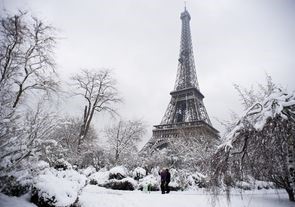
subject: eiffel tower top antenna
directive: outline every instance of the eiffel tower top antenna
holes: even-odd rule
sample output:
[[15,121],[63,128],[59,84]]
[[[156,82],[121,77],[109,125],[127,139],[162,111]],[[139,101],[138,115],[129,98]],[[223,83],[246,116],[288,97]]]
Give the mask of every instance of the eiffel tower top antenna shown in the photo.
[[186,6],[187,2],[185,0],[184,2],[184,9],[186,12]]

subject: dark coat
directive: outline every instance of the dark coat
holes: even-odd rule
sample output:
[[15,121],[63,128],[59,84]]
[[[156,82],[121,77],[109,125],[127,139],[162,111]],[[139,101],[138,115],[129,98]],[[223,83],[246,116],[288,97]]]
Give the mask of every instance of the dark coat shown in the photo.
[[160,174],[161,180],[161,182],[165,182],[167,179],[167,172],[164,170],[163,170],[158,174]]
[[171,179],[171,175],[168,169],[166,171],[166,182],[169,183]]

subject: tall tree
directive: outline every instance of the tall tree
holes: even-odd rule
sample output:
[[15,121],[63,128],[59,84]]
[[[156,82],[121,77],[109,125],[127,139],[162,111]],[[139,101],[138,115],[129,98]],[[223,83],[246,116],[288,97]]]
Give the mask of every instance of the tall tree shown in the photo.
[[13,16],[8,15],[6,16],[2,16],[0,20],[0,37],[1,35],[0,44],[0,83],[1,87],[4,85],[13,88],[14,97],[13,98],[12,107],[15,108],[20,102],[22,98],[27,92],[35,90],[42,91],[48,93],[52,91],[56,91],[58,87],[58,81],[56,80],[55,63],[53,59],[53,50],[55,45],[56,39],[54,35],[54,28],[46,24],[37,18],[33,17],[29,17],[26,13],[20,11],[19,13]]
[[[27,13],[19,11],[16,15],[12,15],[1,13],[0,18],[0,132],[1,170],[5,169],[7,171],[11,169],[30,157],[39,157],[40,153],[45,152],[43,147],[48,148],[54,145],[54,142],[49,143],[48,137],[52,132],[57,122],[56,117],[49,113],[45,112],[43,94],[40,94],[41,99],[33,110],[26,106],[19,110],[14,110],[20,105],[26,94],[33,91],[41,91],[48,95],[48,93],[57,90],[58,84],[53,57],[53,51],[55,44],[54,28],[46,24],[37,18],[29,16]],[[48,143],[43,145],[47,141]]]
[[113,78],[109,70],[102,70],[98,71],[92,70],[82,70],[82,72],[72,77],[73,84],[76,89],[75,94],[83,97],[86,103],[84,107],[83,118],[78,141],[78,152],[79,152],[81,144],[84,138],[87,134],[92,120],[95,113],[101,112],[105,111],[115,115],[116,111],[113,104],[121,102],[121,98],[119,97],[118,92],[116,86],[116,82]]

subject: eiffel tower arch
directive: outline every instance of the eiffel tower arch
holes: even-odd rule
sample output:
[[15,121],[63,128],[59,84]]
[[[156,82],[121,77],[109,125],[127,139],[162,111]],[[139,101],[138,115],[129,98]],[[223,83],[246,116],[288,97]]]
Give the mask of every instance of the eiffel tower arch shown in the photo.
[[206,110],[204,103],[203,102],[204,96],[200,91],[195,66],[190,28],[190,23],[191,17],[189,13],[186,9],[181,14],[180,18],[182,22],[180,52],[179,51],[178,67],[174,90],[170,92],[171,98],[163,118],[159,125],[154,125],[153,134],[151,139],[147,143],[142,150],[143,151],[152,153],[155,150],[161,149],[169,147],[169,142],[172,139],[181,139],[187,136],[204,137],[212,144],[218,140],[219,140],[219,132],[213,127]]

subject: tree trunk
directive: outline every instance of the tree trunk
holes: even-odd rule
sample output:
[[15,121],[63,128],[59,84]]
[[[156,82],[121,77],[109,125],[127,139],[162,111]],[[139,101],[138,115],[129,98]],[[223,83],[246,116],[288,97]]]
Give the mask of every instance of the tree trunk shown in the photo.
[[291,189],[293,189],[294,194],[295,192],[295,134],[292,130],[291,136],[288,137],[288,163],[289,177],[290,181]]
[[87,131],[86,133],[86,128],[88,116],[89,112],[88,114],[89,109],[86,105],[84,109],[83,120],[83,124],[81,125],[80,132],[78,139],[77,148],[77,153],[79,154],[81,153],[81,149],[82,139],[84,139],[84,136],[85,138]]
[[83,123],[81,127],[80,132],[78,139],[77,148],[77,154],[80,154],[81,152],[81,148],[82,140],[84,139],[85,135],[85,124]]
[[16,98],[13,104],[13,108],[15,108],[18,103],[20,99],[20,95],[21,96],[23,91],[22,87],[22,83],[20,86],[19,84],[19,90],[17,94]]
[[119,158],[119,155],[118,150],[116,150],[115,156],[115,160],[116,164]]

